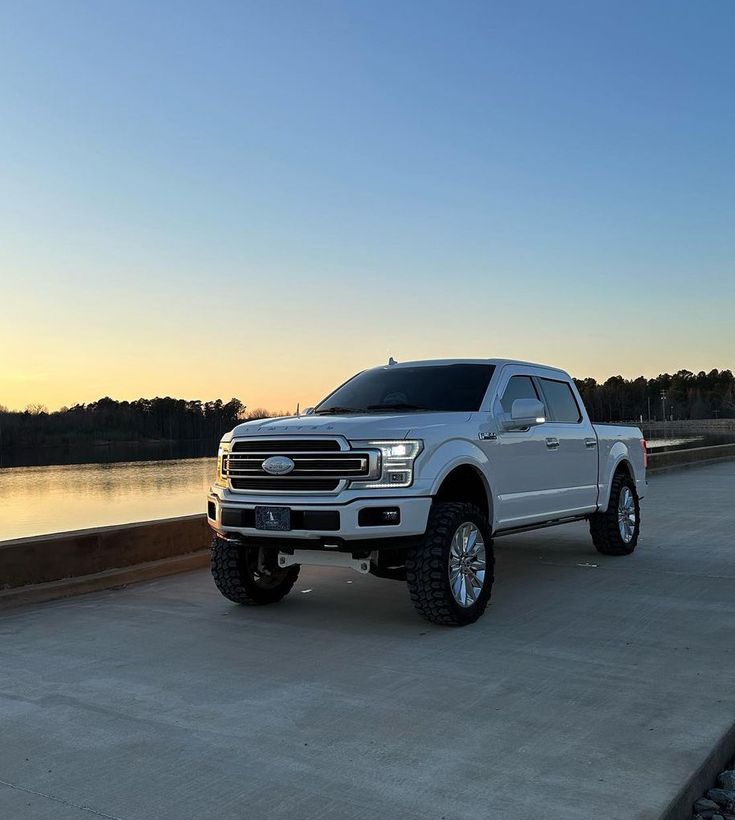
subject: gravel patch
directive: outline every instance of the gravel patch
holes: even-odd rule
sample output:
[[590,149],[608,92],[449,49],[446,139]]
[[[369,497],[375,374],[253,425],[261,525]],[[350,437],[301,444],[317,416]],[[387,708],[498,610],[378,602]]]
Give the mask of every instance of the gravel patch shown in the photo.
[[696,801],[693,808],[693,820],[735,820],[735,760],[731,767],[718,774],[716,786],[708,790],[705,796]]

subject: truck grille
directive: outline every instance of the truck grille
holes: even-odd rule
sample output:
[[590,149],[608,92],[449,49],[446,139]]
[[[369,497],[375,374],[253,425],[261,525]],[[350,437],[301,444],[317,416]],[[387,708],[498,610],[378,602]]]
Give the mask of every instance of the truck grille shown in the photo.
[[[231,452],[223,456],[222,468],[223,476],[230,480],[232,488],[236,490],[263,492],[333,492],[350,479],[368,479],[375,475],[379,466],[377,453],[368,451],[345,450],[336,439],[280,439],[248,439],[233,442]],[[294,462],[294,470],[284,475],[271,475],[263,469],[264,461],[273,456],[285,456]]]
[[286,484],[283,478],[268,477],[257,479],[231,479],[232,488],[238,490],[281,492],[330,492],[336,490],[341,480],[329,479],[295,478]]

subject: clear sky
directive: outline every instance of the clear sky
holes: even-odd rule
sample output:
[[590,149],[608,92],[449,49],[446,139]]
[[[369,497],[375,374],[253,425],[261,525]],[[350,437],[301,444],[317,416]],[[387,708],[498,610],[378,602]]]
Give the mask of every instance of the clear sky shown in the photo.
[[53,408],[109,395],[118,398],[161,395],[203,398],[238,396],[249,405],[278,409],[309,404],[355,370],[395,357],[510,356],[558,364],[578,376],[653,375],[666,370],[735,367],[735,4],[731,0],[448,2],[321,2],[94,2],[7,0],[0,4],[0,404],[16,407],[39,401]]

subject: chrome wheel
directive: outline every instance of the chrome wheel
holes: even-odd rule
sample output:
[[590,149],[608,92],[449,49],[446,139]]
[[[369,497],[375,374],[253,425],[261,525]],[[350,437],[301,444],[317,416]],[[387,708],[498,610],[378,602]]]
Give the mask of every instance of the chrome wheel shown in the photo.
[[624,543],[629,544],[633,539],[637,522],[636,517],[635,499],[631,490],[628,486],[623,486],[620,493],[618,503],[618,523],[620,535]]
[[484,586],[486,567],[486,552],[484,540],[477,526],[471,522],[465,522],[458,527],[451,541],[449,560],[449,573],[450,585],[454,599],[462,607],[471,607],[477,600]]

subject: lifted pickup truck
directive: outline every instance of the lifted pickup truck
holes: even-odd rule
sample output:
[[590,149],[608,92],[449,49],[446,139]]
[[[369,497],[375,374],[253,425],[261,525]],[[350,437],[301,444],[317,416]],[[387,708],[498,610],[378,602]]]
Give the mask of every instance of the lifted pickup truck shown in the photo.
[[208,498],[208,521],[215,532],[211,566],[215,583],[225,597],[240,604],[257,605],[280,601],[293,587],[301,565],[341,566],[380,576],[406,580],[415,609],[434,624],[464,625],[475,621],[486,609],[493,582],[493,537],[579,520],[588,520],[594,547],[604,555],[628,555],[636,548],[640,525],[639,501],[646,488],[646,443],[637,427],[591,424],[573,380],[562,370],[518,361],[490,359],[391,363],[359,373],[301,416],[246,422],[223,437],[219,450],[217,476]]

